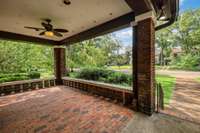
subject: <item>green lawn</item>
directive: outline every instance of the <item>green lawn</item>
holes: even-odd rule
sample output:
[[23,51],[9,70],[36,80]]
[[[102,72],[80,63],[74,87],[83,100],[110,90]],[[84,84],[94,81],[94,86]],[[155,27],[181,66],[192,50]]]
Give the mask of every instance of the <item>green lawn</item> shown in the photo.
[[166,75],[156,75],[156,80],[159,84],[160,82],[162,86],[164,91],[164,102],[165,104],[169,104],[171,98],[173,93],[173,90],[175,86],[176,78]]
[[195,80],[200,83],[200,77]]
[[45,78],[43,79],[47,78],[51,78],[54,77],[54,73],[52,72],[42,72],[40,78]]
[[123,66],[110,66],[109,68],[113,70],[120,70],[127,69],[131,69],[132,66],[130,65],[125,65]]

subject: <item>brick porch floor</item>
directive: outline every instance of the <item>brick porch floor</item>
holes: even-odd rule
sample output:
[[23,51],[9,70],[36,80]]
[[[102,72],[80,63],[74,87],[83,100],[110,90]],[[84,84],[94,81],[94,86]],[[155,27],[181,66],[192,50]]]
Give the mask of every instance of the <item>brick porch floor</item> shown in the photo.
[[19,94],[2,97],[0,97],[0,133],[30,133],[34,132],[51,133],[63,132],[68,133],[109,133],[120,132],[132,118],[134,113],[133,111],[109,100],[101,97],[90,95],[86,93],[70,88],[62,86],[46,89],[33,91]]

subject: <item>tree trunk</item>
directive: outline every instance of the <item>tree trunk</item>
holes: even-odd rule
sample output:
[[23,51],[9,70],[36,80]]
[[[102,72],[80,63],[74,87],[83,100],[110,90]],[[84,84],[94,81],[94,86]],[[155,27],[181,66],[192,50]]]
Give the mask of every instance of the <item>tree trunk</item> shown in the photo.
[[164,60],[163,49],[161,47],[160,58],[160,65],[163,66],[164,66]]

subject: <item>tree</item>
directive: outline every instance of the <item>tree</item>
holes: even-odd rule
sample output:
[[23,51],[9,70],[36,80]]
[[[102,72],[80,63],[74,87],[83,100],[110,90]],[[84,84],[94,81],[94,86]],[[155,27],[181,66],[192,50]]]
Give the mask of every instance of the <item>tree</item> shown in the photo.
[[67,47],[67,62],[69,69],[70,67],[73,72],[73,68],[76,67],[89,67],[94,66],[98,67],[100,66],[104,66],[106,59],[104,55],[104,51],[103,51],[99,48],[95,46],[93,40],[89,40],[87,41],[86,41]]
[[173,42],[171,35],[171,31],[169,29],[165,29],[163,30],[162,30],[156,33],[156,43],[158,48],[160,48],[159,60],[159,64],[163,66],[164,65],[166,64],[165,59],[165,58],[170,56],[172,46]]
[[182,51],[178,58],[172,58],[172,60],[171,64],[176,66],[180,66],[180,68],[188,69],[187,68],[186,66],[191,65],[190,68],[198,66],[198,63],[200,66],[200,59],[199,61],[200,53],[200,9],[195,9],[197,10],[188,10],[180,14],[178,21],[173,24],[173,25],[158,32],[157,31],[156,38],[156,42],[161,51],[160,54],[160,64],[163,65],[164,63],[165,58],[170,56],[171,51],[170,50],[177,47],[181,48]]
[[181,14],[177,22],[175,23],[174,28],[176,30],[175,35],[174,33],[175,38],[182,48],[186,54],[192,53],[196,48],[199,48],[200,42],[200,38],[199,40],[200,34],[200,9],[196,9],[198,10],[189,10]]
[[85,41],[67,47],[67,63],[72,72],[74,67],[101,67],[106,65],[110,65],[114,63],[114,61],[113,59],[117,56],[117,52],[120,47],[120,45],[114,37],[113,39],[113,36],[109,34],[110,35],[107,35],[99,37]]
[[7,73],[20,72],[39,71],[52,71],[53,69],[53,59],[52,48],[50,47],[37,45],[29,43],[16,42],[1,40],[0,43],[0,73]]

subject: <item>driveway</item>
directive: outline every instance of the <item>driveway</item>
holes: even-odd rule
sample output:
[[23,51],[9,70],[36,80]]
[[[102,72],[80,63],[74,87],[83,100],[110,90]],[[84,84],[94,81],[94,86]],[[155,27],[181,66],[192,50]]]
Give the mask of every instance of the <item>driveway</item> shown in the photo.
[[200,72],[187,71],[183,71],[175,70],[177,71],[173,70],[175,71],[169,70],[156,70],[157,75],[158,74],[169,75],[177,78],[188,79],[195,79],[199,77],[200,77]]
[[175,116],[192,121],[200,123],[200,83],[196,81],[196,78],[200,77],[200,72],[179,71],[160,70],[155,73],[159,74],[163,74],[168,75],[175,77],[176,77],[176,83],[173,95],[169,105],[165,107],[164,113],[166,113]]

